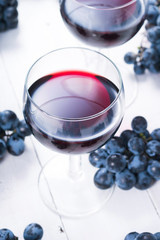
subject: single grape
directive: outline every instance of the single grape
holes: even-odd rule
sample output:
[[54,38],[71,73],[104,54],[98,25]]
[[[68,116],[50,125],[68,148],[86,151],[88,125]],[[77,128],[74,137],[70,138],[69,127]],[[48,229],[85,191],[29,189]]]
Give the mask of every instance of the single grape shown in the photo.
[[140,133],[145,132],[146,128],[147,130],[147,124],[148,126],[147,120],[142,116],[136,116],[136,118],[135,116],[131,122],[131,126],[133,130],[137,133]]
[[131,232],[129,233],[125,236],[124,240],[135,240],[135,238],[140,234],[136,232]]
[[158,129],[154,129],[151,133],[151,135],[152,139],[160,141],[160,128],[156,128]]
[[128,64],[133,64],[136,60],[137,56],[138,55],[132,52],[127,52],[129,53],[126,53],[124,57],[124,61]]
[[144,74],[146,68],[144,62],[138,61],[139,62],[135,62],[133,68],[133,69],[135,73],[135,74],[139,75]]
[[142,56],[143,60],[148,67],[152,62],[152,64],[157,62],[159,59],[159,57],[155,48],[149,48],[145,49]]
[[94,178],[94,182],[97,187],[101,189],[107,189],[111,187],[114,183],[115,182],[114,175],[113,173],[107,171],[107,168],[101,168],[95,173]]
[[137,240],[156,240],[156,238],[152,233],[146,232],[144,232],[140,234],[134,239]]
[[0,240],[16,240],[16,238],[12,231],[8,229],[4,228],[2,229],[0,229]]
[[152,73],[159,73],[160,71],[160,60],[154,63],[153,61],[150,65],[149,63],[148,70]]
[[156,238],[156,240],[160,240],[160,232],[156,232],[154,235]]
[[121,135],[120,133],[120,137],[122,140],[122,142],[125,147],[128,147],[128,143],[129,139],[137,136],[137,134],[133,131],[129,129],[122,131]]
[[150,5],[152,4],[148,5],[146,13],[146,19],[147,19],[149,23],[156,24],[157,16],[158,18],[160,11],[159,13],[159,8],[155,5]]
[[16,8],[17,7],[9,6],[5,8],[4,11],[3,16],[5,21],[6,20],[7,21],[9,19],[13,19],[17,18],[18,14],[18,12]]
[[28,125],[25,120],[21,120],[20,122],[19,120],[17,127],[16,126],[16,131],[19,136],[24,137],[31,135],[31,131]]
[[19,121],[17,116],[13,111],[9,110],[5,110],[2,112],[0,112],[0,125],[3,130],[14,130],[16,128]]
[[158,155],[159,157],[160,155],[160,142],[156,140],[152,140],[148,142],[147,142],[146,146],[146,150],[145,150],[147,154],[151,157],[154,157]]
[[12,154],[13,155],[17,156],[21,155],[24,151],[25,147],[24,140],[15,133],[12,135],[11,135],[7,141],[7,148],[8,152]]
[[160,179],[160,162],[156,160],[153,160],[152,163],[149,164],[147,168],[147,171],[149,174],[150,175],[155,179],[158,180]]
[[136,188],[141,190],[145,190],[151,187],[155,181],[151,175],[150,175],[145,171],[138,173],[137,176],[137,181],[135,185]]
[[138,137],[135,137],[131,138],[128,142],[128,147],[129,151],[135,155],[143,154],[145,150],[145,144],[143,140],[141,139],[143,138]]
[[147,31],[147,36],[148,40],[152,43],[156,43],[156,44],[160,43],[160,26],[155,26],[151,28]]
[[32,223],[30,224],[26,227],[24,231],[23,236],[25,240],[41,240],[43,235],[43,229],[39,224],[35,223]]
[[132,188],[134,185],[135,187],[136,182],[136,178],[134,174],[129,171],[128,169],[125,169],[121,172],[116,174],[116,177],[115,182],[119,188],[123,189],[124,190],[128,190]]
[[9,4],[10,0],[0,0],[0,5],[5,6]]
[[100,149],[94,151],[89,154],[89,160],[91,164],[95,167],[99,168],[106,167],[108,153],[107,152],[105,149],[100,148]]
[[136,173],[137,173],[141,172],[145,170],[147,166],[147,157],[143,154],[141,155],[136,155],[132,156],[128,164],[128,168],[131,172]]
[[124,153],[125,149],[124,145],[123,144],[122,139],[119,137],[114,137],[110,139],[105,145],[105,149],[107,150],[108,154],[117,153],[117,152],[122,153]]
[[109,172],[117,173],[123,171],[126,166],[126,160],[123,156],[122,154],[118,153],[112,153],[114,154],[110,154],[107,158],[107,168]]

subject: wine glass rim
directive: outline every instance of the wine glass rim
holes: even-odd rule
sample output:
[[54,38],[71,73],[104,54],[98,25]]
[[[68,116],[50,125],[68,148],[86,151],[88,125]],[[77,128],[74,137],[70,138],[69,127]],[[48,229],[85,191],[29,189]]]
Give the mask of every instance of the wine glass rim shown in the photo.
[[81,3],[77,0],[72,0],[78,3],[79,5],[86,6],[87,4],[88,8],[100,10],[112,10],[110,11],[114,10],[119,9],[130,6],[132,4],[138,1],[136,0],[132,0],[124,4],[112,7],[113,6],[109,6],[105,7],[105,6],[102,8],[97,6],[93,6],[85,3]]
[[[123,90],[123,83],[121,74],[119,70],[113,61],[105,55],[95,50],[83,47],[62,47],[64,48],[59,48],[51,51],[45,54],[40,57],[32,64],[27,73],[25,81],[24,90],[24,95],[25,97],[25,92],[27,93],[27,97],[35,107],[37,109],[48,117],[53,118],[59,120],[68,121],[72,121],[76,122],[86,120],[90,120],[102,115],[111,109],[115,104],[118,100]],[[70,49],[75,50],[73,49],[80,50],[81,50],[93,52],[102,56],[105,58],[113,65],[117,72],[118,73],[120,85],[118,91],[117,95],[110,105],[101,111],[95,114],[90,115],[85,117],[73,118],[60,117],[55,115],[52,115],[48,113],[44,110],[37,104],[34,101],[29,93],[28,89],[30,89],[27,87],[28,79],[29,75],[33,67],[43,58],[48,55],[58,51],[67,50],[72,50]]]

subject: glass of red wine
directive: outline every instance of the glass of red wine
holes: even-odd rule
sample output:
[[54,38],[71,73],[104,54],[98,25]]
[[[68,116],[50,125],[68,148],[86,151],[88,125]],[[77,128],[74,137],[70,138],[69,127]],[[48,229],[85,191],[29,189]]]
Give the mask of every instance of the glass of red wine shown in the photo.
[[104,204],[108,201],[113,191],[114,187],[104,191],[100,190],[94,185],[93,178],[97,169],[91,166],[88,160],[88,153],[104,145],[105,142],[113,136],[119,127],[123,118],[124,112],[124,90],[121,75],[115,64],[108,58],[104,55],[96,51],[85,48],[72,47],[55,50],[44,55],[35,62],[30,69],[27,75],[24,90],[24,116],[26,121],[30,127],[33,134],[36,139],[45,146],[58,153],[56,156],[45,164],[40,173],[38,183],[40,194],[45,204],[53,211],[58,214],[65,216],[78,217],[90,214],[98,210]]
[[[72,33],[75,36],[84,43],[97,48],[100,50],[103,50],[107,48],[107,54],[116,64],[119,68],[121,72],[123,79],[126,98],[126,104],[128,107],[135,98],[137,90],[137,83],[134,75],[129,73],[131,72],[126,70],[126,65],[123,61],[123,59],[126,49],[118,52],[119,53],[113,51],[113,47],[122,45],[128,41],[135,36],[140,29],[143,24],[145,17],[145,0],[79,0],[60,0],[60,11],[62,18],[64,22],[67,27]],[[111,50],[108,48],[112,48]]]

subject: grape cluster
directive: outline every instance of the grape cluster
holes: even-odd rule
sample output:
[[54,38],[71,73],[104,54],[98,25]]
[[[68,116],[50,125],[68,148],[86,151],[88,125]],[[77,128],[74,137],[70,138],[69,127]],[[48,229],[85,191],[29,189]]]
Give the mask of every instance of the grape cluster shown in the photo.
[[94,176],[94,182],[97,187],[101,189],[106,189],[110,188],[114,183],[120,188],[124,190],[128,190],[134,187],[140,190],[145,190],[152,186],[156,181],[160,179],[160,128],[157,128],[150,132],[147,129],[148,124],[146,119],[142,116],[137,116],[132,119],[131,124],[131,129],[124,130],[119,136],[115,136],[110,139],[105,145],[89,154],[89,161],[94,167],[98,168]]
[[140,47],[139,46],[138,51],[137,53],[131,52],[127,52],[124,56],[124,61],[128,64],[133,64],[133,67],[135,74],[140,75],[140,74],[144,74],[146,70],[147,70],[152,73],[159,73],[160,71],[160,1],[158,0],[148,0],[146,8],[146,12],[145,37],[145,41],[143,40]]
[[0,32],[2,32],[6,30],[12,29],[17,27],[18,23],[18,10],[17,12],[18,1],[16,0],[0,0]]
[[136,232],[132,232],[128,233],[125,237],[124,240],[160,240],[160,232],[155,232],[157,233],[153,234],[149,232],[144,232],[140,233]]
[[[40,224],[34,223],[30,223],[32,224],[27,225],[25,229],[24,228],[23,237],[25,240],[41,240],[43,236],[43,229]],[[10,229],[2,228],[4,229],[0,229],[0,240],[18,240],[18,237],[14,235],[14,234]]]
[[11,154],[17,156],[23,153],[25,148],[25,144],[24,143],[25,137],[30,135],[31,133],[30,129],[29,128],[24,119],[23,120],[19,120],[17,116],[13,111],[9,110],[5,110],[1,112],[0,113],[0,159],[2,159],[5,155],[7,151]]

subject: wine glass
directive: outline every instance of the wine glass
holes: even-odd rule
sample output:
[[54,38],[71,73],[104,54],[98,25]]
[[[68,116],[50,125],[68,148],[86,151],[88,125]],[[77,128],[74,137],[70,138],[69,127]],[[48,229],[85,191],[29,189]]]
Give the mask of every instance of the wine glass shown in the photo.
[[126,98],[126,106],[128,106],[132,103],[136,96],[137,90],[137,82],[134,74],[130,73],[128,69],[126,71],[126,65],[123,60],[125,50],[121,50],[121,52],[113,51],[113,47],[122,45],[131,39],[140,29],[143,24],[145,17],[145,1],[143,0],[78,0],[60,0],[60,12],[63,20],[65,24],[72,33],[74,35],[80,40],[84,43],[97,48],[101,51],[107,48],[107,54],[116,64],[119,68],[123,78],[125,92]]
[[120,125],[124,114],[124,92],[122,79],[119,70],[111,60],[99,52],[85,48],[72,47],[55,50],[44,55],[35,62],[30,69],[27,75],[24,90],[24,116],[26,121],[30,127],[33,134],[36,139],[45,146],[58,153],[56,156],[45,164],[42,169],[39,176],[38,183],[40,194],[44,202],[52,211],[63,216],[76,217],[86,216],[100,209],[109,199],[113,191],[114,187],[104,191],[97,188],[94,184],[93,179],[96,169],[89,164],[88,157],[88,153],[102,146],[116,132]]

